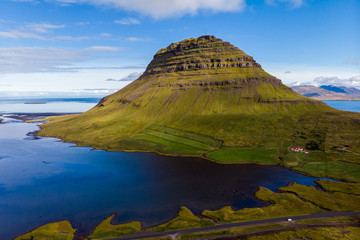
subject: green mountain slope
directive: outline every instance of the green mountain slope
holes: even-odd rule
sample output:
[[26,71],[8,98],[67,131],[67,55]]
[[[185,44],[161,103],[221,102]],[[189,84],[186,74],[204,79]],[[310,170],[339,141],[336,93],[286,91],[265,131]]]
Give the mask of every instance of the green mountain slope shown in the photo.
[[[330,151],[336,145],[351,145],[350,162],[352,156],[360,152],[360,145],[358,138],[360,131],[360,114],[338,111],[319,101],[304,97],[282,84],[280,80],[267,73],[252,58],[236,47],[213,36],[204,36],[175,43],[158,51],[144,73],[138,79],[119,91],[102,99],[95,107],[83,114],[50,118],[50,122],[42,125],[40,135],[58,137],[66,141],[75,142],[83,146],[87,145],[108,150],[147,151],[154,151],[165,154],[200,156],[215,156],[214,160],[223,161],[222,154],[210,154],[217,150],[238,152],[243,148],[273,149],[273,153],[267,156],[277,163],[286,161],[298,163],[299,157],[288,150],[292,146],[298,146],[321,152]],[[334,150],[335,155],[341,153]]]

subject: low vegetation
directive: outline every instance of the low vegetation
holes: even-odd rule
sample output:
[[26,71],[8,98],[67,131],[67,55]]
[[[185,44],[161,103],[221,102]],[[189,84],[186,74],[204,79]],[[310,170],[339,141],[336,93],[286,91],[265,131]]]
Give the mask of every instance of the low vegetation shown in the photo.
[[322,179],[315,182],[322,188],[327,191],[334,192],[338,192],[350,194],[360,195],[360,183],[352,183],[340,182],[329,180]]
[[277,152],[275,149],[243,148],[229,147],[225,147],[216,151],[210,152],[205,156],[220,163],[253,163],[268,164],[275,165],[280,163],[280,162],[277,156]]
[[61,222],[57,222],[46,224],[30,232],[15,238],[14,240],[72,240],[74,237],[74,233],[77,231],[71,225],[69,221],[59,221]]
[[312,186],[306,186],[295,183],[288,186],[278,188],[282,191],[290,192],[295,194],[300,197],[300,198],[312,203],[317,206],[323,209],[335,211],[356,211],[360,209],[360,196],[345,193],[337,192],[330,193],[319,190]]
[[280,217],[292,215],[301,215],[313,213],[322,211],[321,209],[310,202],[304,201],[293,194],[289,193],[276,193],[264,187],[260,187],[258,191],[255,194],[256,198],[263,201],[270,202],[270,206],[255,208],[246,208],[235,211],[229,206],[224,207],[218,210],[212,211],[206,210],[202,212],[202,215],[215,220],[217,222],[230,222],[249,221],[254,220],[271,218]]
[[152,228],[152,230],[159,231],[169,231],[182,229],[209,226],[214,224],[211,220],[198,217],[193,214],[190,210],[185,207],[181,207],[176,217],[164,224]]
[[100,239],[107,239],[119,237],[133,233],[142,230],[140,222],[136,221],[133,222],[116,225],[111,224],[111,222],[116,215],[116,214],[112,213],[109,217],[105,219],[99,224],[96,227],[92,233],[87,239],[91,240]]

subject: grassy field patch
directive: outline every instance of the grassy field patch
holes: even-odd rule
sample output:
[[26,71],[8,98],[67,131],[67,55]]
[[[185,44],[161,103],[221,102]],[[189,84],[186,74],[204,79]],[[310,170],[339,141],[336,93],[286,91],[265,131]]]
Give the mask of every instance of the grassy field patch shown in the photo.
[[332,178],[340,180],[351,181],[356,182],[360,182],[360,165],[343,162],[327,161],[322,162],[308,162],[304,165],[300,167],[295,167],[294,169],[299,171],[304,172],[310,175],[318,177],[323,177]]
[[157,147],[154,149],[149,149],[147,150],[152,151],[156,150],[158,152],[165,154],[174,154],[182,156],[201,156],[205,151],[203,150],[179,143],[155,136],[147,134],[140,134],[134,136],[129,139],[133,140],[135,144],[138,140],[145,141],[149,142],[151,144],[155,144]]
[[319,190],[312,186],[306,186],[294,183],[292,185],[284,187],[280,187],[279,190],[294,193],[301,198],[314,204],[324,209],[335,211],[356,211],[360,209],[360,196],[356,196],[351,194],[341,193],[339,192],[329,193]]
[[274,149],[243,148],[244,149],[226,147],[228,148],[223,148],[206,154],[207,157],[218,162],[225,163],[254,163],[271,164],[275,164],[280,163],[276,156],[278,152]]
[[339,182],[328,180],[323,179],[316,181],[316,183],[321,186],[324,190],[332,192],[340,192],[344,193],[360,195],[360,183],[351,183]]
[[212,211],[207,210],[203,211],[202,215],[206,216],[219,222],[230,222],[247,221],[261,219],[272,218],[293,215],[300,215],[313,213],[321,211],[321,209],[314,205],[306,201],[302,200],[295,195],[290,193],[276,193],[264,187],[260,187],[258,191],[255,194],[256,197],[261,200],[266,201],[271,203],[271,205],[266,207],[258,208],[246,208],[235,211],[229,206],[224,207],[218,210]]
[[169,231],[183,229],[201,227],[213,225],[212,221],[208,219],[204,219],[196,216],[188,209],[185,207],[181,207],[176,217],[168,222],[164,224],[152,228],[152,230],[161,231]]
[[70,222],[65,220],[65,221],[56,222],[43,225],[30,232],[15,238],[14,240],[71,240],[74,238],[74,234],[77,230],[72,227]]
[[116,215],[117,214],[111,214],[108,218],[104,219],[101,223],[97,225],[93,232],[88,238],[89,239],[107,239],[119,237],[133,233],[139,231],[141,231],[141,223],[137,221],[116,225],[111,224],[111,222]]

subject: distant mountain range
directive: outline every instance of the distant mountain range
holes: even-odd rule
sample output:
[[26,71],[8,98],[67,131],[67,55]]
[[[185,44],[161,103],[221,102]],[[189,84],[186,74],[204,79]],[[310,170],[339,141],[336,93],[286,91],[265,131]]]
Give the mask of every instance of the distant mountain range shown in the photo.
[[293,90],[307,97],[308,97],[319,100],[360,100],[360,90],[355,88],[350,88],[342,86],[327,85],[323,85],[319,87],[312,86],[310,85],[302,85],[300,86],[296,86],[292,87]]

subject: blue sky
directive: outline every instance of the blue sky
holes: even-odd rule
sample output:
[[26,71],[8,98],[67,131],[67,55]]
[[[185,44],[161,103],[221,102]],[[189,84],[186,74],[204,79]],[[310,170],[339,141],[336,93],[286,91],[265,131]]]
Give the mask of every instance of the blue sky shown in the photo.
[[202,0],[8,0],[0,0],[0,94],[5,95],[18,94],[53,95],[65,92],[76,95],[93,94],[105,95],[123,87],[138,76],[145,68],[159,49],[186,38],[210,34],[230,42],[252,56],[266,71],[282,80],[286,85],[291,83],[332,84],[360,87],[360,1],[353,0]]

